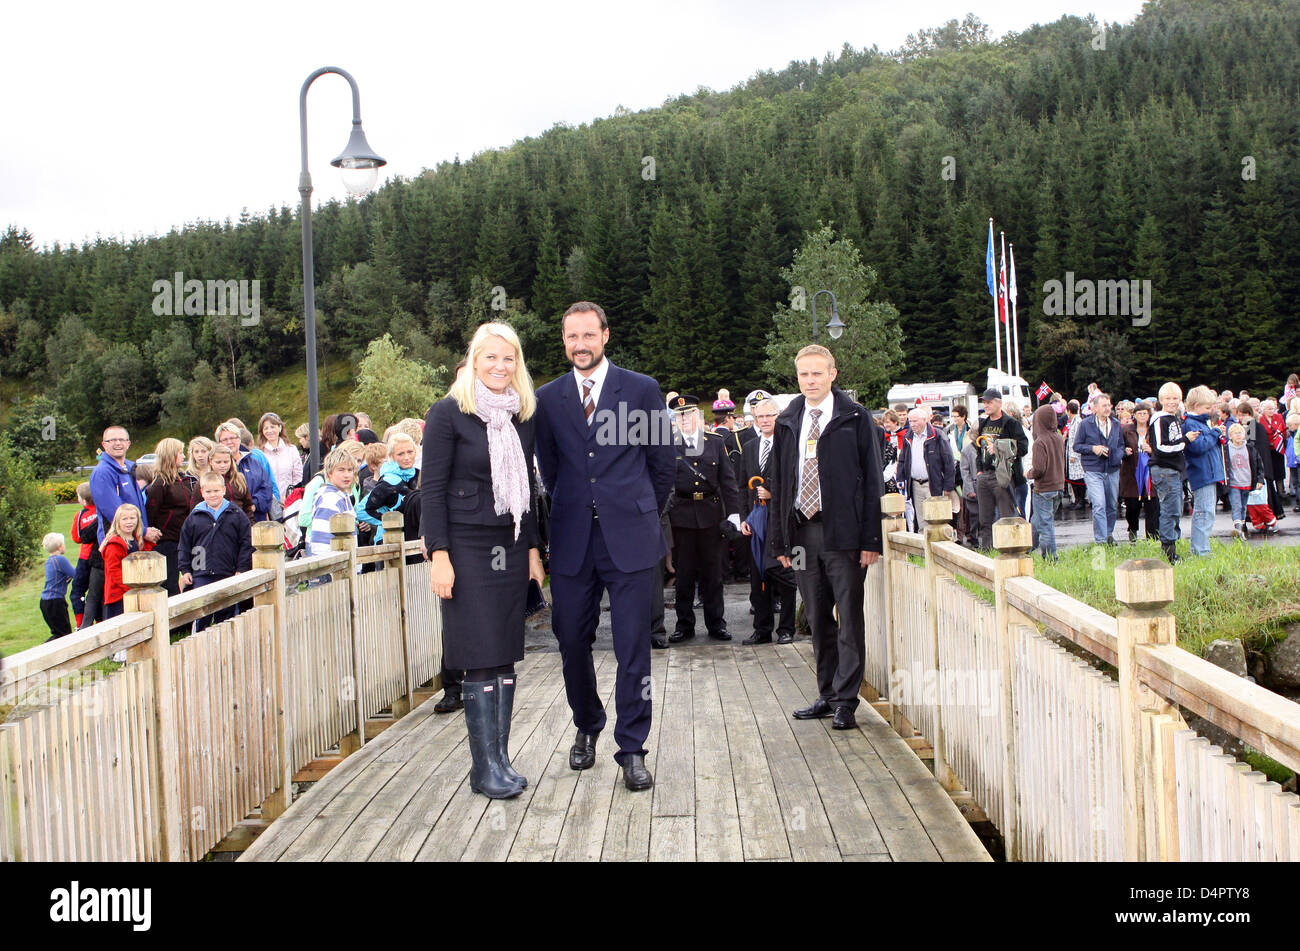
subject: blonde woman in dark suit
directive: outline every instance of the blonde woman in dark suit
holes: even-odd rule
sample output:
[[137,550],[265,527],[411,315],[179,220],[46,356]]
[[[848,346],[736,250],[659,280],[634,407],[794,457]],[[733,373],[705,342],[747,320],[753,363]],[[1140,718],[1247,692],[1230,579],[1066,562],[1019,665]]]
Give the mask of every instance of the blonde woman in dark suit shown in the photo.
[[492,799],[517,796],[528,783],[509,763],[508,745],[515,687],[515,665],[524,655],[524,610],[530,580],[544,582],[537,529],[533,456],[536,401],[517,335],[507,325],[487,322],[477,329],[466,356],[470,372],[461,374],[445,397],[428,410],[422,448],[421,529],[430,559],[432,591],[442,600],[444,666],[464,671],[462,693],[472,758],[471,789]]

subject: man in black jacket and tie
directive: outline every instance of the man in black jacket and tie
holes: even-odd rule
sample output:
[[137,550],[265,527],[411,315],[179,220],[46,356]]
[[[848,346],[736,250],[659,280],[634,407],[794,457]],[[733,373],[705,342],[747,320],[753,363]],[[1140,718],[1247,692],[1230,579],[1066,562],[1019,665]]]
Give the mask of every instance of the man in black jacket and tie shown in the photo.
[[[779,563],[772,553],[770,530],[766,535],[762,570],[756,563],[751,563],[751,585],[750,600],[754,616],[754,633],[742,642],[747,645],[771,643],[776,601],[780,606],[780,619],[776,626],[778,643],[790,643],[794,641],[796,589],[793,571]],[[769,504],[772,497],[771,488],[775,481],[773,477],[773,439],[779,408],[774,400],[767,398],[760,401],[754,408],[757,436],[750,444],[742,460],[740,488],[748,500],[742,514],[747,515],[760,503]],[[740,526],[747,539],[754,534],[746,520]]]
[[883,490],[880,433],[870,413],[832,385],[838,374],[832,353],[824,347],[812,344],[799,351],[794,362],[801,393],[778,418],[773,446],[776,485],[769,518],[772,549],[784,566],[793,568],[811,629],[819,696],[811,706],[793,712],[797,719],[834,717],[834,729],[855,728],[855,712],[863,676],[865,651],[864,586],[866,569],[878,560],[882,550],[880,500]]

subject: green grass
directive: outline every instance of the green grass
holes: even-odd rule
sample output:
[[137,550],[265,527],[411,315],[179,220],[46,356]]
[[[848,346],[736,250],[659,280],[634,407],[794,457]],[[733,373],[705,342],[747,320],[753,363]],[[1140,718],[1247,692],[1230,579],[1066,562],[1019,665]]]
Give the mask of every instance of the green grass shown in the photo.
[[[1192,557],[1184,541],[1179,546],[1180,562],[1174,566],[1174,601],[1170,608],[1176,619],[1177,642],[1185,649],[1202,657],[1210,642],[1219,638],[1240,639],[1247,649],[1262,650],[1277,639],[1285,625],[1300,620],[1300,547],[1230,543],[1211,541],[1211,554],[1203,558]],[[1158,542],[1144,539],[1135,545],[1088,546],[1063,550],[1057,564],[1035,559],[1035,578],[1113,616],[1122,609],[1114,594],[1114,568],[1128,558],[1164,559]]]
[[[20,578],[0,590],[0,653],[9,655],[36,645],[46,640],[50,634],[41,614],[39,604],[44,582],[44,557],[43,552],[40,561]],[[46,531],[56,531],[63,534],[68,545],[67,557],[75,566],[79,548],[71,541],[70,526],[80,507],[75,504],[56,505],[52,521]]]

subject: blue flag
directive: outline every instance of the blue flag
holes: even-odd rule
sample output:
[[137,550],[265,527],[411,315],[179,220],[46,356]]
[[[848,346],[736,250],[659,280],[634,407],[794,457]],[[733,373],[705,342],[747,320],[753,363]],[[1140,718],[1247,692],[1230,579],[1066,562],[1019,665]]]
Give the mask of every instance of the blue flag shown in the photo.
[[996,300],[997,294],[997,282],[995,277],[994,246],[992,219],[989,219],[989,226],[988,241],[986,259],[986,279],[988,291]]

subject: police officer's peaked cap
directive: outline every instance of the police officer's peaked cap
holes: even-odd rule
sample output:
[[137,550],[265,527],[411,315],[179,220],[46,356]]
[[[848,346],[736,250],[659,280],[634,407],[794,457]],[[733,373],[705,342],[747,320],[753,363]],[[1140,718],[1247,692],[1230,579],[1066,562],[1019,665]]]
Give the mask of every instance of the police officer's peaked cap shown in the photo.
[[669,407],[673,412],[684,412],[698,408],[699,404],[699,398],[694,395],[686,394],[674,397],[670,402]]

